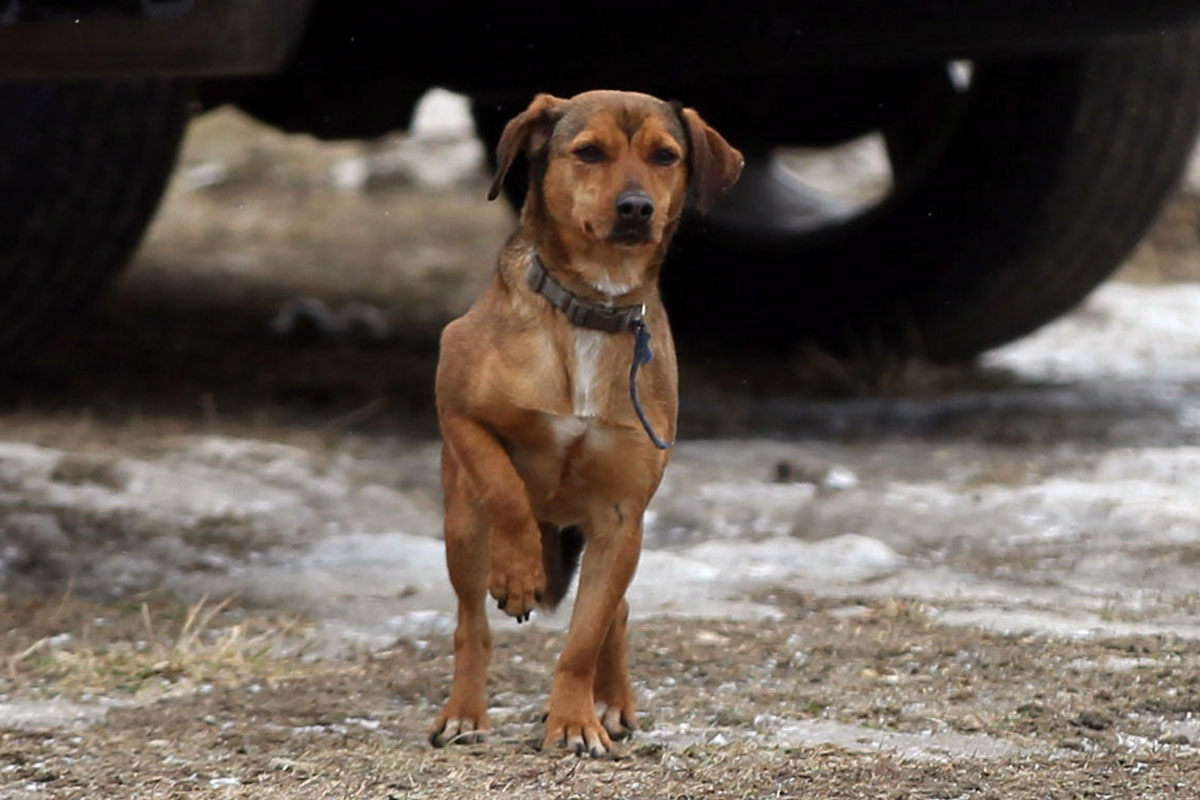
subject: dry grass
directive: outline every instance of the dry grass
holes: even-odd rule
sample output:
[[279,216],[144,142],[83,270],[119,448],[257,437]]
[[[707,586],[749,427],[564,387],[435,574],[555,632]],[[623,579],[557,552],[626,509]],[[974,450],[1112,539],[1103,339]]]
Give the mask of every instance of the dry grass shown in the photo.
[[90,693],[117,693],[142,699],[170,692],[187,691],[201,685],[230,685],[256,679],[280,679],[304,673],[309,668],[301,657],[311,641],[306,622],[276,614],[247,614],[231,597],[214,603],[206,597],[189,606],[161,596],[104,606],[66,593],[59,600],[47,603],[22,601],[11,595],[0,596],[0,612],[9,624],[0,641],[0,691],[44,691],[72,696]]
[[[0,731],[0,795],[9,798],[280,798],[353,800],[479,798],[799,798],[1089,798],[1106,797],[1173,798],[1200,779],[1200,750],[1180,743],[1129,753],[1131,737],[1156,737],[1160,720],[1183,720],[1196,708],[1200,649],[1195,644],[1156,638],[1062,642],[948,629],[929,623],[926,609],[897,601],[842,607],[807,596],[778,596],[775,601],[788,617],[771,623],[661,620],[634,625],[631,650],[640,693],[647,693],[644,731],[606,760],[587,760],[533,748],[538,726],[530,720],[546,698],[547,666],[562,634],[536,630],[498,631],[493,676],[494,739],[487,745],[431,750],[423,733],[444,698],[450,674],[449,642],[397,643],[390,651],[282,674],[276,681],[257,678],[254,663],[226,653],[219,661],[230,673],[207,691],[143,694],[109,711],[103,724],[81,731]],[[808,719],[835,721],[887,736],[946,730],[992,735],[1018,747],[1007,757],[908,758],[858,745],[782,745],[770,737],[781,722]],[[214,645],[204,646],[204,619],[216,606],[206,604],[151,618],[159,655],[215,656],[228,628],[219,621],[236,610],[229,606],[210,617]],[[1079,665],[1135,656],[1146,664],[1115,673]],[[131,630],[148,630],[136,607],[129,612]],[[1087,714],[1104,721],[1102,728],[1078,722]]]

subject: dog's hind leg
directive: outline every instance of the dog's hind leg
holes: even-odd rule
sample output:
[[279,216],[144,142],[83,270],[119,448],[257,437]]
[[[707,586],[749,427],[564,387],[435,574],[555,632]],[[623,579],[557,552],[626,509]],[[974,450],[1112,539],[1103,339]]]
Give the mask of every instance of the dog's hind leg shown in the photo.
[[582,531],[576,526],[559,527],[548,523],[540,523],[542,538],[543,563],[547,579],[547,587],[541,602],[542,608],[552,611],[556,608],[569,591],[572,579],[577,569],[584,544]]
[[473,743],[484,740],[489,729],[486,698],[487,673],[492,652],[492,639],[485,606],[489,568],[488,524],[473,495],[469,479],[449,447],[443,447],[443,485],[445,496],[445,542],[448,570],[458,601],[458,616],[454,639],[454,677],[449,699],[430,732],[430,741],[436,748],[452,743]]

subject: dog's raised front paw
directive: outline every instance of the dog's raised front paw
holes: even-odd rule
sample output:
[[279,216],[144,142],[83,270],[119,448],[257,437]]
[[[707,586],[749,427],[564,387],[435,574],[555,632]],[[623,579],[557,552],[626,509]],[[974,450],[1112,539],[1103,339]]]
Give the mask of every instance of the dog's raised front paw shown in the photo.
[[497,540],[496,536],[492,543],[491,569],[489,579],[489,592],[497,602],[499,609],[514,617],[520,622],[528,620],[531,612],[542,599],[547,588],[547,581],[543,565],[540,539],[536,539],[528,545],[515,547]]

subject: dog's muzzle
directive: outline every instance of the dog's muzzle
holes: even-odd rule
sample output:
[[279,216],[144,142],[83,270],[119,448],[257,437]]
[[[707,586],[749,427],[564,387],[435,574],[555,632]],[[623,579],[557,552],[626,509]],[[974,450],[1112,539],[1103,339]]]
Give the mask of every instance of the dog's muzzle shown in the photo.
[[655,209],[653,199],[644,192],[639,190],[625,191],[615,199],[616,220],[610,238],[615,242],[629,244],[638,244],[651,241],[651,223]]

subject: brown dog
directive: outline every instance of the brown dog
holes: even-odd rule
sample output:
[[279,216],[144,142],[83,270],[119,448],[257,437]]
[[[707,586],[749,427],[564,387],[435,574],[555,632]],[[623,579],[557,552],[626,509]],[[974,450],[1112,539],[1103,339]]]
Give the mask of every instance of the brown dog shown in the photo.
[[486,676],[491,654],[491,636],[485,610],[486,593],[519,622],[537,605],[552,609],[564,596],[584,542],[580,586],[564,650],[559,658],[547,709],[545,745],[564,743],[579,753],[601,755],[635,727],[633,691],[626,664],[627,589],[639,558],[643,513],[660,481],[670,452],[657,434],[673,439],[676,427],[677,379],[674,349],[657,286],[658,271],[689,194],[703,211],[740,176],[743,157],[691,109],[682,109],[644,94],[594,90],[566,100],[543,94],[507,124],[497,148],[498,170],[488,198],[494,200],[517,153],[524,151],[531,165],[530,187],[518,227],[499,255],[496,277],[472,308],[443,332],[437,379],[437,405],[444,444],[445,539],[450,577],[459,602],[453,690],[429,737],[434,745],[483,739],[487,731]]

